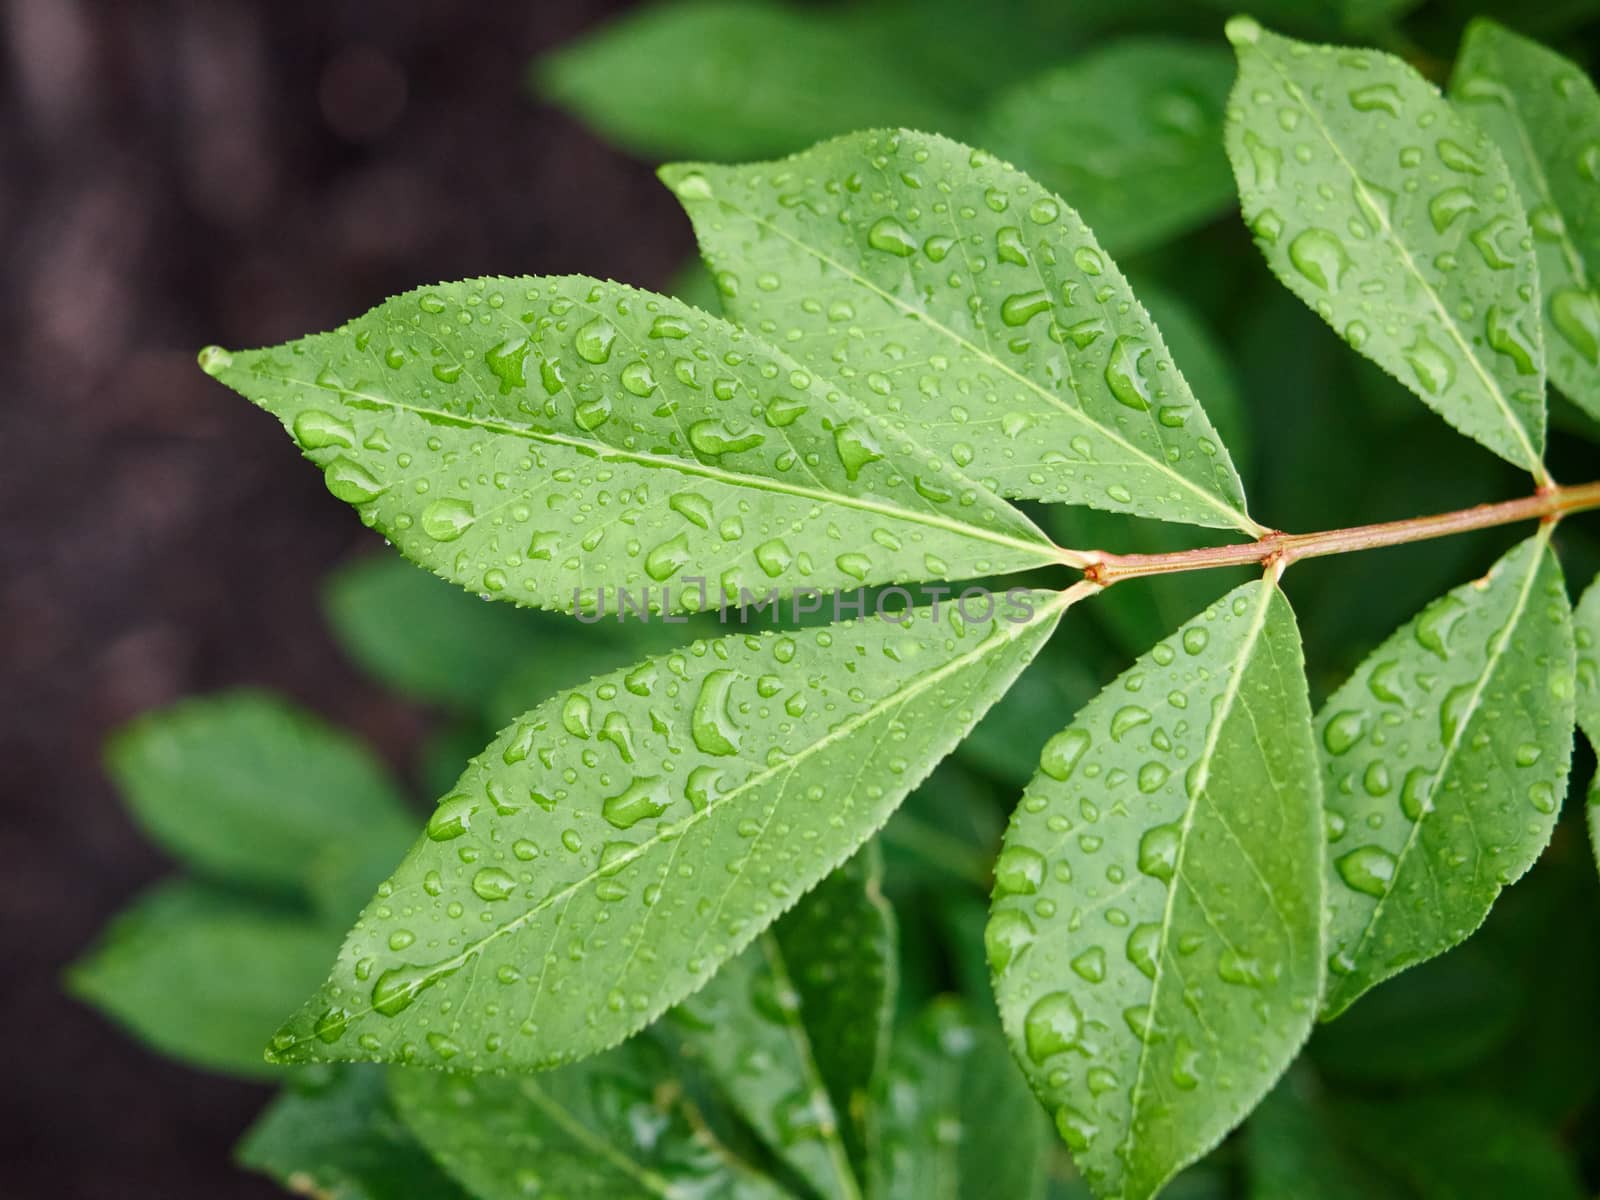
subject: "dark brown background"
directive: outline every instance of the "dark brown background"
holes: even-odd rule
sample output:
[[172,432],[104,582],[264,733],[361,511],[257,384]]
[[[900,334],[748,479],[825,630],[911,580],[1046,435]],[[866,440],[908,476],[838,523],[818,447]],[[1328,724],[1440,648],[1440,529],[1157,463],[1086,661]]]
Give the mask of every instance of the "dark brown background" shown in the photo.
[[230,1166],[228,1149],[269,1093],[185,1069],[144,1050],[60,990],[60,973],[116,909],[170,866],[132,827],[98,768],[105,733],[132,714],[193,692],[246,683],[272,686],[370,738],[395,762],[408,762],[423,719],[361,678],[334,650],[318,611],[318,583],[336,561],[377,541],[322,486],[272,420],[203,376],[193,359],[202,344],[262,345],[330,326],[420,282],[485,274],[584,272],[659,287],[692,245],[686,221],[646,166],[626,160],[526,94],[522,75],[532,55],[581,31],[618,5],[594,2],[428,3],[424,0],[176,1],[0,0],[0,329],[0,659],[5,675],[0,724],[0,1170],[6,1197],[271,1197],[277,1189]]

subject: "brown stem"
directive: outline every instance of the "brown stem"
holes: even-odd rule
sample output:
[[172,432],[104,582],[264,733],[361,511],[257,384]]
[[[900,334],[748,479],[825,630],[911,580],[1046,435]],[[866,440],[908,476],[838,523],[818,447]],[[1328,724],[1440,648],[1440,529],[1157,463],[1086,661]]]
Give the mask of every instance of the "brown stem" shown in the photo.
[[1567,513],[1600,508],[1600,481],[1581,485],[1545,488],[1528,497],[1440,514],[1391,522],[1305,534],[1269,532],[1257,541],[1167,553],[1118,555],[1097,551],[1079,552],[1086,580],[1104,587],[1126,578],[1222,567],[1260,564],[1281,570],[1296,560],[1401,544],[1528,520],[1556,520]]

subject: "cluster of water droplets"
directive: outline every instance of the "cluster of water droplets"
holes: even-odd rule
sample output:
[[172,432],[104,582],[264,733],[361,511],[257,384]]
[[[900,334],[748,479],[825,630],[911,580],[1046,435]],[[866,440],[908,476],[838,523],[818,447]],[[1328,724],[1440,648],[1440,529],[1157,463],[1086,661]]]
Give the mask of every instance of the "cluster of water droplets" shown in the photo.
[[[1581,362],[1600,368],[1600,297],[1581,255],[1574,248],[1578,233],[1569,229],[1560,209],[1548,199],[1553,190],[1575,200],[1584,190],[1600,185],[1600,132],[1565,145],[1559,161],[1524,162],[1522,169],[1540,182],[1532,195],[1526,185],[1522,191],[1529,202],[1528,219],[1539,254],[1545,309],[1550,325]],[[1522,127],[1532,114],[1524,115],[1508,88],[1497,80],[1483,75],[1469,75],[1452,80],[1452,97],[1497,132],[1515,171],[1517,159],[1532,151],[1528,138],[1543,142],[1551,131]],[[1572,105],[1571,115],[1580,122],[1584,111],[1593,107],[1593,87],[1578,72],[1562,71],[1547,94]]]
[[1566,726],[1575,686],[1570,671],[1570,618],[1561,577],[1537,539],[1522,544],[1498,564],[1490,578],[1444,594],[1382,645],[1331,699],[1317,722],[1326,773],[1326,823],[1333,874],[1343,892],[1329,897],[1332,914],[1330,970],[1337,976],[1372,973],[1374,956],[1386,968],[1391,954],[1400,966],[1421,957],[1416,938],[1370,928],[1382,903],[1393,893],[1398,901],[1386,919],[1399,925],[1435,928],[1452,944],[1474,929],[1499,887],[1520,875],[1549,836],[1564,790]]
[[[995,899],[985,941],[1007,1027],[1022,1046],[1035,1090],[1055,1112],[1058,1130],[1084,1170],[1104,1172],[1113,1148],[1129,1140],[1203,1085],[1228,1090],[1232,1079],[1212,1066],[1214,1049],[1203,1030],[1239,1022],[1251,1028],[1274,1006],[1270,991],[1286,970],[1282,943],[1269,922],[1255,920],[1219,929],[1212,921],[1258,899],[1243,881],[1214,877],[1232,858],[1231,839],[1253,829],[1251,814],[1233,800],[1239,788],[1256,786],[1251,762],[1213,762],[1204,752],[1213,722],[1249,719],[1221,706],[1266,585],[1248,585],[1227,596],[1139,660],[1043,748],[1037,774],[1021,800],[995,868]],[[1141,1070],[1146,1078],[1140,1112],[1129,1113],[1130,1093]],[[1214,816],[1218,806],[1228,807],[1231,833]],[[1214,803],[1201,797],[1220,785],[1228,794]],[[1210,905],[1210,921],[1202,919],[1194,904]],[[1199,902],[1172,895],[1175,886]]]
[[[352,1036],[365,1056],[447,1062],[458,1056],[549,1064],[573,1052],[562,1031],[621,1023],[637,1027],[687,978],[701,979],[833,867],[916,781],[924,739],[957,736],[977,718],[970,692],[954,684],[930,686],[922,699],[880,713],[879,704],[960,655],[1009,645],[1008,626],[967,622],[947,607],[937,623],[922,609],[902,627],[876,619],[790,634],[741,635],[706,641],[604,676],[545,703],[505,731],[476,759],[427,820],[426,837],[362,915],[325,990],[326,1009],[276,1043],[283,1054],[311,1035],[330,1045]],[[593,956],[615,961],[603,987],[577,965]],[[822,744],[828,761],[801,774],[788,766]],[[458,1009],[467,991],[474,992],[471,1012]]]
[[[1369,52],[1310,47],[1273,38],[1271,47],[1242,54],[1241,79],[1230,114],[1231,140],[1247,221],[1279,274],[1352,346],[1379,362],[1468,432],[1521,461],[1529,457],[1518,432],[1509,428],[1500,398],[1514,402],[1512,419],[1527,427],[1536,446],[1542,436],[1544,359],[1532,234],[1500,157],[1486,136],[1403,65]],[[1286,53],[1288,80],[1262,57]]]
[[[1219,523],[1207,493],[1236,503],[1239,483],[1209,423],[1120,272],[1073,211],[1028,178],[982,153],[932,136],[863,133],[856,154],[841,161],[837,142],[772,168],[698,169],[673,181],[714,260],[730,264],[718,274],[726,306],[748,325],[873,404],[885,417],[1007,495],[1069,499],[1111,509]],[[793,232],[787,240],[758,232],[771,219]]]
[[550,280],[479,279],[398,297],[340,331],[255,355],[248,366],[222,352],[206,356],[207,365],[283,418],[303,450],[322,467],[327,486],[416,559],[476,592],[546,607],[596,609],[628,588],[630,605],[660,612],[670,585],[675,609],[692,609],[785,583],[822,588],[989,573],[1042,561],[1044,554],[997,546],[988,533],[1042,542],[1019,516],[940,457],[881,427],[854,401],[726,324],[669,300],[612,284],[569,278]]

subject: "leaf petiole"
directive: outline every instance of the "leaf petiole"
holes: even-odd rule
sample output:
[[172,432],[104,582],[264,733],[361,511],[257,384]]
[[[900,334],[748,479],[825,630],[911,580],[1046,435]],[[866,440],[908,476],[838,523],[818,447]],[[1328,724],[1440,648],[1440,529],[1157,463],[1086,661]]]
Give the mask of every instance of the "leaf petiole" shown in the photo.
[[1119,555],[1100,551],[1072,551],[1085,562],[1085,581],[1103,588],[1127,578],[1254,564],[1277,567],[1280,572],[1294,561],[1409,543],[1528,520],[1555,521],[1569,513],[1600,508],[1600,481],[1565,487],[1555,486],[1518,499],[1403,520],[1302,534],[1273,531],[1253,542],[1161,553]]

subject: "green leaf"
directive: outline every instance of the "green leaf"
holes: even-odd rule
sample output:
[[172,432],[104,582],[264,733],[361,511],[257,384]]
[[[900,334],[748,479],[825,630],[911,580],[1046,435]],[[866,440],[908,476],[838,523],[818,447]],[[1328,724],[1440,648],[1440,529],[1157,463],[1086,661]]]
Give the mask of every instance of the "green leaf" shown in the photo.
[[1423,1200],[1503,1200],[1507,1197],[1536,1197],[1540,1200],[1578,1200],[1582,1194],[1574,1164],[1548,1131],[1490,1097],[1456,1092],[1432,1096],[1415,1096],[1392,1101],[1344,1102],[1338,1106],[1338,1121],[1350,1145],[1368,1162],[1374,1162],[1406,1181]]
[[901,66],[899,57],[854,34],[837,16],[747,0],[650,4],[547,56],[536,67],[537,85],[546,98],[569,109],[611,141],[647,158],[688,155],[731,161],[783,154],[835,133],[887,123],[950,130],[960,115],[947,110],[921,76]]
[[1252,1200],[1385,1200],[1410,1200],[1410,1193],[1398,1182],[1376,1170],[1346,1144],[1310,1072],[1295,1070],[1286,1075],[1251,1115],[1245,1127],[1243,1142],[1247,1197]]
[[157,1051],[197,1066],[232,1075],[269,1078],[283,1074],[262,1060],[263,1042],[316,982],[337,939],[337,932],[306,917],[205,885],[180,880],[157,886],[114,920],[91,951],[68,970],[68,990],[112,1018]]
[[475,280],[407,293],[335,331],[263,351],[202,353],[205,369],[281,419],[339,497],[350,502],[410,558],[469,590],[560,611],[620,611],[619,588],[656,611],[707,606],[693,579],[704,578],[712,596],[766,591],[780,577],[821,591],[1004,572],[1060,561],[1047,539],[1020,513],[814,374],[726,323],[664,297],[579,277]]
[[752,1128],[824,1197],[860,1198],[864,1191],[868,1139],[861,1120],[887,1049],[893,1003],[895,954],[893,916],[879,890],[883,868],[874,843],[826,879],[674,1012],[686,1043]]
[[1138,278],[1137,292],[1157,327],[1162,330],[1175,364],[1189,381],[1195,394],[1203,398],[1207,414],[1223,444],[1228,447],[1241,475],[1250,480],[1253,457],[1254,440],[1233,362],[1215,331],[1184,297],[1159,285]]
[[1305,45],[1264,31],[1246,17],[1227,26],[1241,62],[1227,125],[1227,146],[1239,184],[1245,219],[1276,275],[1363,354],[1395,376],[1456,428],[1541,479],[1545,424],[1543,343],[1539,324],[1528,300],[1537,292],[1537,271],[1528,224],[1500,154],[1485,134],[1402,61],[1377,52]]
[[927,134],[879,131],[840,138],[778,163],[722,168],[701,164],[672,165],[661,170],[693,220],[703,254],[718,275],[728,315],[780,342],[810,369],[842,389],[873,394],[883,418],[955,464],[967,463],[1003,495],[1064,501],[1186,522],[1260,532],[1243,510],[1242,489],[1228,455],[1124,278],[1074,212],[1026,176],[979,151]]
[[1574,635],[1560,568],[1545,530],[1508,551],[1486,577],[1452,590],[1390,636],[1327,701],[1316,721],[1323,762],[1328,826],[1328,937],[1330,974],[1323,1017],[1335,1017],[1375,984],[1462,941],[1480,925],[1503,886],[1522,876],[1548,842],[1565,792],[1573,721]]
[[963,620],[958,606],[914,610],[904,627],[878,618],[786,634],[734,635],[613,672],[534,709],[485,749],[433,813],[427,832],[361,917],[323,990],[273,1040],[278,1059],[424,1060],[478,1069],[556,1065],[613,1045],[689,994],[879,829],[902,797],[953,747],[1039,648],[1076,592],[1017,592],[986,621]]
[[515,663],[550,649],[552,643],[565,641],[570,629],[555,617],[542,624],[537,615],[517,613],[466,594],[391,554],[380,554],[342,565],[329,577],[323,592],[324,611],[339,645],[357,665],[387,687],[409,697],[463,711],[475,711]]
[[327,1200],[467,1200],[467,1194],[445,1175],[401,1123],[388,1098],[385,1071],[375,1067],[348,1067],[337,1070],[329,1080],[286,1088],[258,1118],[234,1152],[240,1165],[272,1177],[292,1192]]
[[1113,252],[1128,253],[1158,243],[1206,221],[1231,205],[1234,190],[1221,144],[1223,114],[1232,77],[1230,56],[1213,46],[1166,39],[1136,38],[1119,41],[1008,89],[996,101],[986,121],[986,147],[1024,166],[1049,190],[1069,200],[1101,243]]
[[239,691],[189,700],[139,717],[113,736],[107,750],[107,768],[140,824],[151,837],[198,869],[227,880],[285,891],[302,888],[309,865],[327,845],[370,836],[375,828],[407,820],[393,780],[364,746],[312,715],[266,693]]
[[930,1196],[955,1200],[1036,1200],[1044,1196],[1049,1142],[1046,1123],[1007,1054],[999,1030],[977,1020],[955,1000],[936,1001],[914,1024],[897,1032],[880,1110],[881,1144],[873,1190],[874,1200],[927,1200]]
[[1593,416],[1600,417],[1600,235],[1600,92],[1574,63],[1491,22],[1482,19],[1470,26],[1450,84],[1451,99],[1490,135],[1504,157],[1530,221],[1537,258],[1548,368],[1554,383]]
[[1039,770],[1017,808],[996,866],[995,894],[986,938],[1001,1012],[1014,1052],[1095,1194],[1144,1200],[1213,1145],[1247,1113],[1298,1050],[1310,1029],[1321,984],[1322,807],[1302,656],[1292,611],[1275,584],[1258,580],[1237,588],[1154,648],[1087,706],[1044,748]]
[[475,1075],[395,1067],[389,1073],[391,1095],[406,1124],[440,1164],[479,1200],[518,1200],[535,1195],[614,1200],[661,1200],[688,1195],[701,1200],[782,1200],[788,1193],[731,1156],[715,1139],[670,1072],[670,1061],[649,1037],[634,1040],[601,1056],[548,1073],[501,1076]]
[[[1574,611],[1574,633],[1576,656],[1576,690],[1575,715],[1577,723],[1600,758],[1600,576],[1585,591]],[[1600,862],[1600,770],[1598,768],[1588,791],[1587,814],[1591,843],[1596,859]]]

